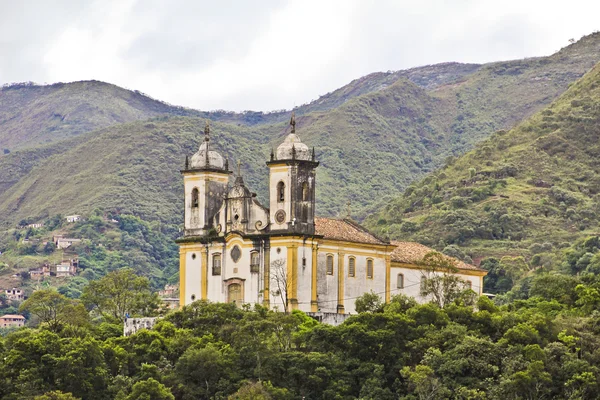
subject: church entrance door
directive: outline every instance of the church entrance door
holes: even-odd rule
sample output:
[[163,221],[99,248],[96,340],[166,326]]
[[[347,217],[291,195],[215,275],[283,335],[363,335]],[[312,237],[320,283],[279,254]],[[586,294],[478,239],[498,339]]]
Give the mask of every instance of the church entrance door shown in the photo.
[[240,284],[236,283],[233,283],[228,286],[228,302],[232,302],[236,304],[236,306],[241,307],[243,303],[243,297],[242,288]]

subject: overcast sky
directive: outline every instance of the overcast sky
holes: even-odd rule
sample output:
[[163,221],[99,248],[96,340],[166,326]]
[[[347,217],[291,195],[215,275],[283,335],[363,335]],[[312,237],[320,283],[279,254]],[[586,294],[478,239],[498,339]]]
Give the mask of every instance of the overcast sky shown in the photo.
[[451,61],[479,63],[551,54],[575,39],[600,29],[600,1],[460,0],[369,1],[285,0],[278,1],[124,0],[113,1],[55,0],[0,0],[0,83],[31,81],[47,83],[94,79],[141,91],[153,97],[173,104],[205,110],[262,110],[287,109],[308,102],[370,72],[404,69],[429,64]]

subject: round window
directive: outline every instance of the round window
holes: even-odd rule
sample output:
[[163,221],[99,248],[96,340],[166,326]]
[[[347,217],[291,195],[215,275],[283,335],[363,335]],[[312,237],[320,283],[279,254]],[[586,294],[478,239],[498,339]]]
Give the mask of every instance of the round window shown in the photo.
[[281,224],[285,221],[286,215],[285,211],[281,210],[278,210],[275,215],[275,219],[277,223]]

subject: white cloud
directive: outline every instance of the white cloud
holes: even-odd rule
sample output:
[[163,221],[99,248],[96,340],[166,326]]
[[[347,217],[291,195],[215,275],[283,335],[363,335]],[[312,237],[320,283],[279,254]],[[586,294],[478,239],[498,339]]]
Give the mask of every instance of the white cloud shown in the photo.
[[250,2],[230,0],[217,2],[211,1],[182,0],[166,2],[156,0],[88,1],[61,0],[50,4],[44,1],[11,2],[0,0],[0,82],[29,81],[48,82],[96,79],[139,90],[171,103],[200,109],[265,110],[288,108],[307,102],[370,72],[401,69],[444,61],[485,62],[550,54],[568,44],[568,39],[591,33],[599,28],[600,2],[582,0],[565,3],[561,1],[456,1],[430,0],[417,2],[340,0],[335,1],[293,0]]

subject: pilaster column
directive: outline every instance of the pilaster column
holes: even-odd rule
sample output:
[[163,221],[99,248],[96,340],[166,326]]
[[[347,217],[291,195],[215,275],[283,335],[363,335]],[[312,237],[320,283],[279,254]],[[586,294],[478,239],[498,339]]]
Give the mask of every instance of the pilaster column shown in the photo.
[[186,251],[180,246],[180,276],[179,299],[179,307],[182,308],[185,304],[185,300],[186,290],[185,292],[186,284]]
[[291,243],[288,248],[287,261],[287,281],[288,299],[289,303],[288,306],[288,310],[293,310],[298,308],[297,285],[298,263],[298,248],[296,243]]
[[317,285],[317,271],[318,249],[318,244],[313,242],[312,246],[312,250],[311,279],[312,280],[311,285],[311,312],[318,312],[318,308]]
[[344,253],[338,253],[338,297],[337,312],[343,314],[345,313],[344,302],[344,291],[345,287],[344,278],[345,278],[344,271]]
[[390,293],[391,289],[391,255],[389,254],[385,256],[385,263],[386,261],[385,270],[385,287],[386,285],[385,294],[385,303],[389,303],[391,299]]
[[208,247],[204,246],[201,251],[201,300],[208,300],[208,276],[209,262],[208,258],[209,256]]
[[270,308],[270,242],[268,238],[264,242],[264,285],[263,302],[263,306]]

